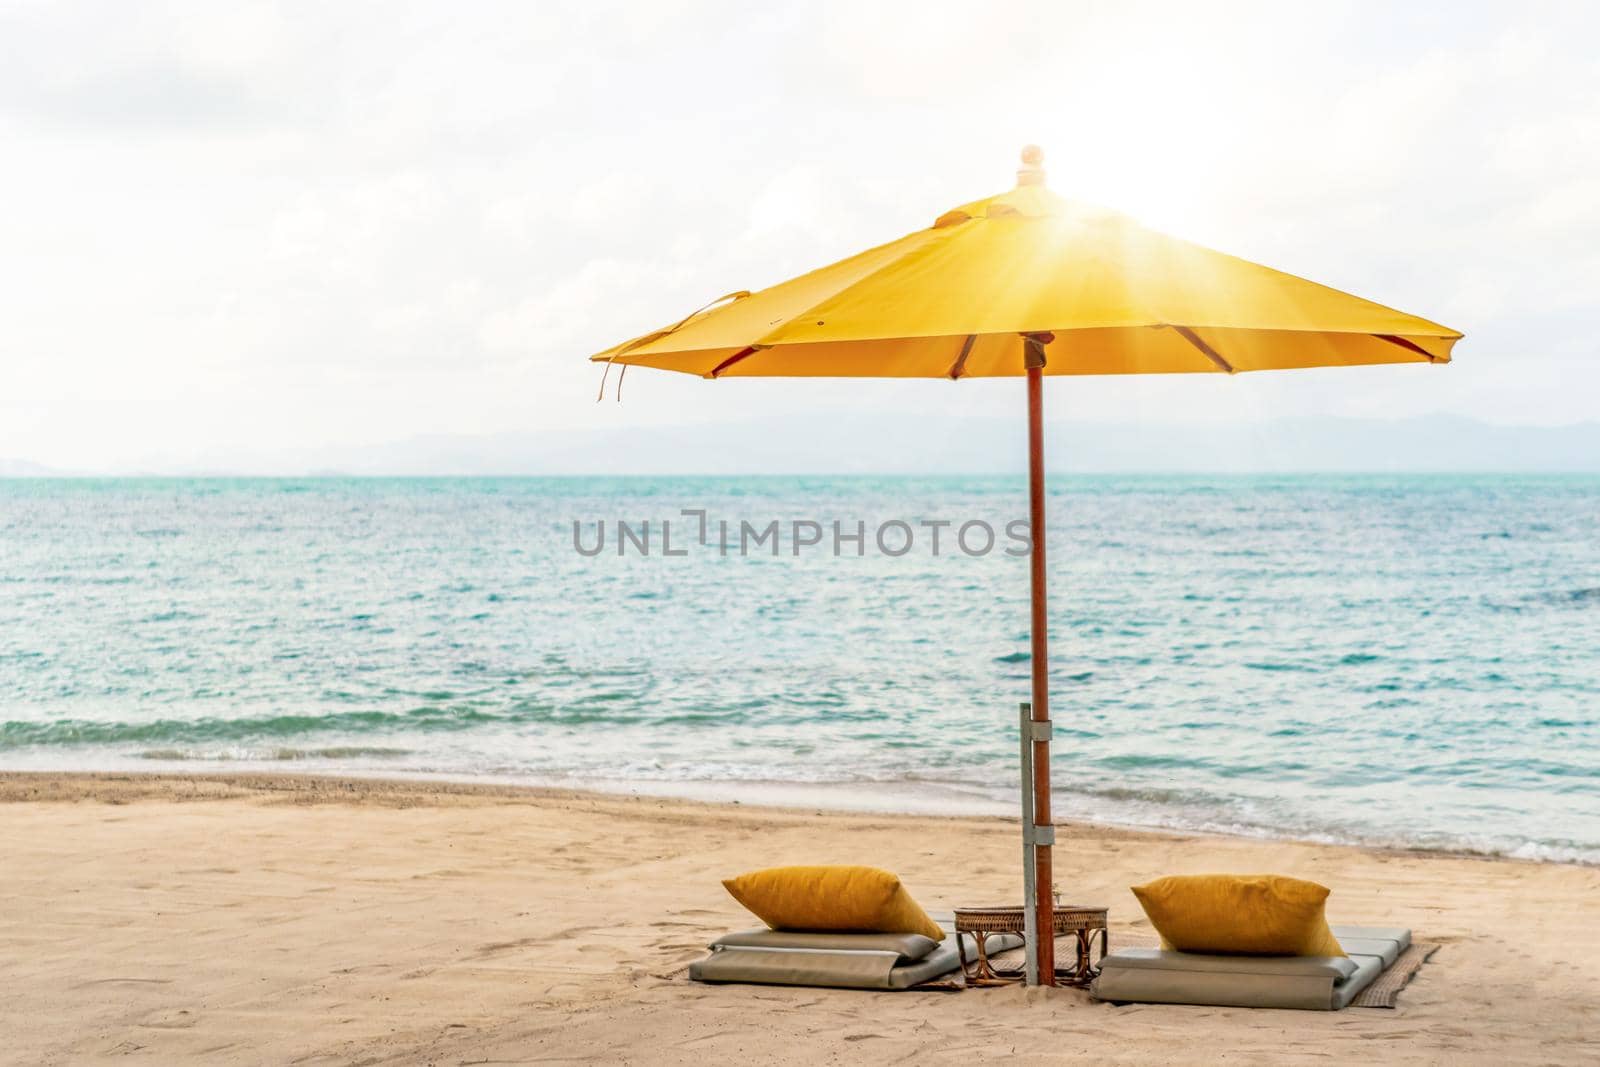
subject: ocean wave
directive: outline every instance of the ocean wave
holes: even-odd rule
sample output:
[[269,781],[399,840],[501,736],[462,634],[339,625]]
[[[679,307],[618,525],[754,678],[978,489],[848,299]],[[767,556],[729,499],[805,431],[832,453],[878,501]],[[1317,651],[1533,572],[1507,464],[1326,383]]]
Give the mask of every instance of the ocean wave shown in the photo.
[[145,750],[137,754],[140,759],[165,762],[172,761],[258,761],[345,760],[369,758],[397,758],[414,754],[412,749],[387,746],[337,745],[319,748],[297,748],[279,747],[262,750],[233,748],[224,750],[186,749],[170,748]]
[[469,730],[490,723],[504,721],[504,717],[468,707],[443,708],[423,707],[400,713],[375,711],[329,713],[320,715],[281,715],[235,718],[164,719],[141,722],[65,720],[50,722],[9,721],[0,724],[0,749],[40,746],[59,746],[173,743],[203,744],[209,742],[244,741],[334,732],[351,733],[397,730],[426,733]]

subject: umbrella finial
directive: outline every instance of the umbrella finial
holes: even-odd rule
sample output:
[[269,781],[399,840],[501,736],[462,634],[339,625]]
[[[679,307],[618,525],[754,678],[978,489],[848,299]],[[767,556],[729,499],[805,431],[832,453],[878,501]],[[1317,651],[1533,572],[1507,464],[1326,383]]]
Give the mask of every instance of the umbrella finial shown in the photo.
[[1038,145],[1028,144],[1021,151],[1022,168],[1017,171],[1017,185],[1044,185],[1046,174],[1042,166],[1044,155],[1042,148]]

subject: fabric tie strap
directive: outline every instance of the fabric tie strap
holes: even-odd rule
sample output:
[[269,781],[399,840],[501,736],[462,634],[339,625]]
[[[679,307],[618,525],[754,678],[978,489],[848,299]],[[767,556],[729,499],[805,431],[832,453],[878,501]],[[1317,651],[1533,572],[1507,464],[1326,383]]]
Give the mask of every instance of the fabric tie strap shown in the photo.
[[[725,303],[750,297],[751,291],[739,290],[724,295],[702,306],[672,325],[657,331],[644,335],[620,347],[606,362],[597,398],[597,403],[603,399],[605,385],[611,364],[618,358],[642,346],[667,337],[701,314]],[[620,372],[616,400],[620,403],[622,379],[625,375],[627,364],[624,364],[624,370]]]

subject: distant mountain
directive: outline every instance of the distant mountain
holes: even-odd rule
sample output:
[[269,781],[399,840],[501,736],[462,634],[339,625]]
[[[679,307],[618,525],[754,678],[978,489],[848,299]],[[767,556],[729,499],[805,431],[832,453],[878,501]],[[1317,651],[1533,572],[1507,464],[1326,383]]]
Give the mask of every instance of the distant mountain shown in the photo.
[[[831,414],[825,417],[789,417],[759,422],[628,429],[589,433],[428,436],[325,456],[299,469],[333,468],[353,474],[986,473],[1020,470],[1025,463],[1025,428],[1020,419],[921,419]],[[1052,470],[1084,472],[1511,471],[1600,471],[1600,422],[1553,428],[1496,426],[1458,417],[1441,416],[1392,421],[1315,417],[1218,426],[1056,423],[1047,428],[1047,462]]]
[[[1021,471],[1025,463],[1025,429],[1021,419],[876,417],[853,412],[746,422],[580,432],[421,436],[381,445],[210,459],[204,469],[171,469],[165,473],[263,475],[462,475],[872,473],[984,473]],[[1061,422],[1047,428],[1047,463],[1056,472],[1600,472],[1600,422],[1556,427],[1497,426],[1451,415],[1388,421],[1322,417],[1287,418],[1244,424],[1197,425]],[[43,472],[15,461],[1,468],[15,475]]]
[[70,476],[71,472],[53,468],[26,460],[0,458],[0,478],[49,477]]

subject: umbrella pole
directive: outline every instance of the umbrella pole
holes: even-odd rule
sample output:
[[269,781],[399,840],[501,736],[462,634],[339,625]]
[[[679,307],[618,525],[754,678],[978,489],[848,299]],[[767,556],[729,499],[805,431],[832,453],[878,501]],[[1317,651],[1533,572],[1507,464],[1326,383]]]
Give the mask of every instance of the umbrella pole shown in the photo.
[[1052,849],[1055,831],[1051,822],[1049,750],[1050,730],[1048,699],[1048,623],[1046,601],[1045,498],[1042,403],[1042,371],[1045,364],[1044,344],[1053,339],[1049,334],[1024,336],[1028,407],[1031,622],[1032,723],[1032,826],[1025,829],[1025,839],[1032,839],[1034,899],[1025,904],[1033,909],[1039,985],[1055,986]]

